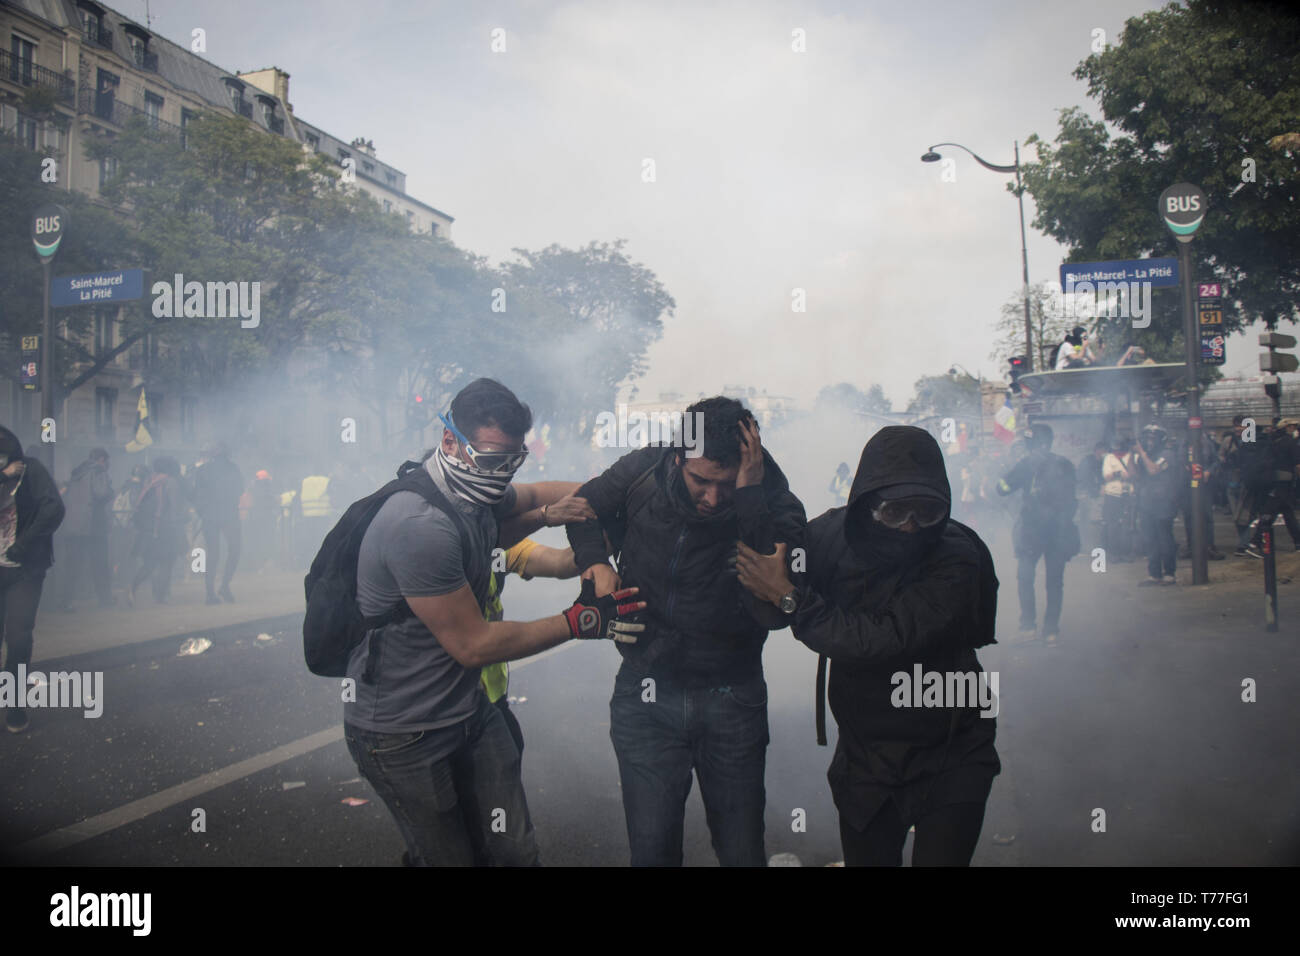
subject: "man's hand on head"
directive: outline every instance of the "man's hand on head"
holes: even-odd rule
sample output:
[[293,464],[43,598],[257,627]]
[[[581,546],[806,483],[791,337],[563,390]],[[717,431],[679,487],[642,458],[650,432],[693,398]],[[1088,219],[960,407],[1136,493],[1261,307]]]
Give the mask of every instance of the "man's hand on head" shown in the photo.
[[761,484],[764,476],[764,464],[762,447],[757,425],[751,417],[738,422],[738,426],[741,449],[741,460],[736,482],[737,488]]

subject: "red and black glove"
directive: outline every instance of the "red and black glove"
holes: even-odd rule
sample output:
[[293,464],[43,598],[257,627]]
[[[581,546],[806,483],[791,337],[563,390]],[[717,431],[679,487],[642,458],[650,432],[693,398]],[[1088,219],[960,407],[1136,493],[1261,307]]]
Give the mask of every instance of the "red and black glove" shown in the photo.
[[582,639],[611,639],[621,643],[635,643],[637,638],[633,635],[646,629],[644,624],[629,619],[644,608],[644,602],[630,600],[637,592],[638,588],[627,588],[615,591],[603,597],[596,597],[594,581],[589,578],[582,581],[579,598],[564,613],[572,637]]

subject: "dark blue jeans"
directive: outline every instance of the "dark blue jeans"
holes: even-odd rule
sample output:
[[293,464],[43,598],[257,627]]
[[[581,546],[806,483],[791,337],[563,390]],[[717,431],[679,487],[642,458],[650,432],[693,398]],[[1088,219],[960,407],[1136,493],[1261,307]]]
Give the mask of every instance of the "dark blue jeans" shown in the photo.
[[475,865],[526,866],[539,865],[537,846],[520,776],[520,755],[501,712],[479,692],[477,709],[468,719],[452,727],[401,734],[374,733],[345,724],[345,740],[359,770],[387,805],[406,843],[411,866],[462,866]]
[[766,683],[760,677],[747,683],[688,690],[657,678],[651,702],[640,678],[619,673],[610,703],[612,740],[619,765],[632,866],[681,866],[685,804],[692,785],[692,769],[698,779],[714,849],[722,866],[764,866],[765,750],[769,742]]
[[1147,550],[1149,578],[1159,579],[1165,576],[1174,577],[1176,569],[1176,556],[1177,550],[1173,530],[1173,517],[1161,517],[1143,510],[1140,514],[1140,522],[1143,532]]

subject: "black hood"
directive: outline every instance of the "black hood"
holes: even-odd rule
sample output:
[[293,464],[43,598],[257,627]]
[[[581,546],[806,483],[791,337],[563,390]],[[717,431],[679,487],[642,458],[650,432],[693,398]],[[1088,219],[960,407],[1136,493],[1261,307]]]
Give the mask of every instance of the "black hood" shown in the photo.
[[8,455],[11,462],[23,458],[23,450],[20,442],[16,435],[7,428],[0,426],[0,454]]
[[942,537],[948,519],[914,534],[886,529],[867,514],[868,498],[872,492],[900,484],[924,486],[951,506],[951,493],[942,450],[932,435],[915,426],[888,426],[878,431],[864,447],[852,485],[846,512],[845,536],[853,550],[870,563],[889,562],[919,558]]

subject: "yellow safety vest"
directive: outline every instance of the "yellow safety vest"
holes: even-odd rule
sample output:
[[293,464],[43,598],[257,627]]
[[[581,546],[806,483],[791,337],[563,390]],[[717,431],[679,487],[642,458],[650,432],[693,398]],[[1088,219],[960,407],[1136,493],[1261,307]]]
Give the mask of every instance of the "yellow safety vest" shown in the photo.
[[[489,622],[502,620],[504,613],[501,595],[507,574],[514,572],[526,578],[525,569],[529,555],[538,543],[526,538],[509,549],[505,555],[505,571],[491,571],[488,591],[484,606],[484,617]],[[490,702],[495,703],[508,691],[509,675],[507,661],[481,667],[481,681]]]
[[300,499],[301,511],[303,518],[316,517],[327,517],[330,513],[330,501],[328,493],[329,478],[325,476],[307,476],[302,483],[302,493]]

